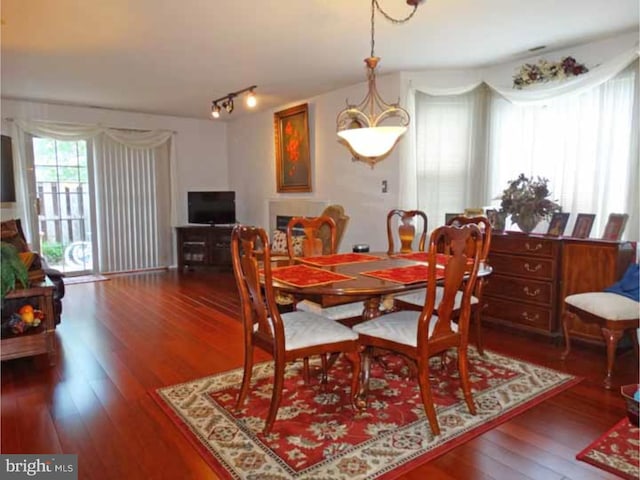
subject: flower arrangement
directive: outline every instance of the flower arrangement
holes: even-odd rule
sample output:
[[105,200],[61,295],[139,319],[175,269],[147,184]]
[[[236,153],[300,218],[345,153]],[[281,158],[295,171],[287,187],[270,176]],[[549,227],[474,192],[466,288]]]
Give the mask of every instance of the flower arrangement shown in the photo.
[[531,232],[542,219],[549,218],[552,214],[561,210],[560,205],[549,199],[550,193],[548,187],[548,179],[539,176],[535,179],[526,177],[522,172],[517,179],[509,181],[508,188],[504,190],[501,197],[501,212],[511,215],[512,221],[517,224],[522,231],[527,233]]
[[536,64],[524,64],[513,78],[513,88],[519,89],[537,83],[542,83],[557,80],[565,79],[569,77],[580,75],[588,72],[588,68],[583,64],[578,63],[572,56],[565,57],[559,62],[550,62],[542,59]]

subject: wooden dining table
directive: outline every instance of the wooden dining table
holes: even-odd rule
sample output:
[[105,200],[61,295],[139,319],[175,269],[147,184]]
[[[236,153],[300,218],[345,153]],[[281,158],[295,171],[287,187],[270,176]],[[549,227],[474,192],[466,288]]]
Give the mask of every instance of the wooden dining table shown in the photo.
[[[426,287],[427,283],[427,252],[415,252],[411,254],[390,254],[386,252],[365,253],[348,253],[284,260],[273,262],[272,268],[273,284],[278,290],[291,294],[298,299],[309,299],[325,307],[358,301],[364,301],[363,320],[374,318],[382,314],[380,307],[385,298],[395,295]],[[478,275],[486,275],[490,273],[490,267],[484,265]],[[295,272],[294,281],[286,277],[289,272]],[[314,282],[312,277],[317,276],[318,281]],[[296,272],[294,268],[304,266]]]

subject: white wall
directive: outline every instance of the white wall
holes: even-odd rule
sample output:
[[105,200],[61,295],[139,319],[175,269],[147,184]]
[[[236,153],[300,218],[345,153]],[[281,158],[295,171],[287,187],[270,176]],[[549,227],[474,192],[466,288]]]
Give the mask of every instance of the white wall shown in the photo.
[[[361,162],[353,162],[347,149],[337,142],[335,121],[338,112],[343,109],[347,98],[353,103],[360,102],[366,92],[366,83],[357,85],[296,102],[309,104],[309,119],[312,172],[312,193],[280,194],[276,193],[275,150],[273,123],[273,113],[294,105],[285,105],[275,110],[237,119],[229,124],[228,131],[229,166],[230,187],[238,192],[238,218],[241,222],[269,228],[268,201],[274,199],[310,199],[343,205],[345,212],[351,218],[340,247],[340,251],[350,251],[354,243],[368,243],[373,250],[386,250],[386,214],[390,209],[400,207],[398,191],[399,174],[397,149],[387,158],[372,168]],[[388,102],[395,102],[399,98],[400,84],[400,74],[378,77],[377,82],[381,96]],[[388,193],[381,193],[381,180],[388,180]]]
[[[11,124],[3,119],[37,120],[86,124],[99,124],[110,127],[140,129],[163,129],[176,131],[175,140],[176,162],[174,166],[175,178],[177,224],[187,224],[187,190],[226,190],[228,186],[228,159],[226,137],[226,127],[224,123],[207,120],[155,115],[94,108],[1,99],[2,125],[2,132],[11,135]],[[3,207],[0,213],[3,219],[15,216],[17,212],[13,206]]]

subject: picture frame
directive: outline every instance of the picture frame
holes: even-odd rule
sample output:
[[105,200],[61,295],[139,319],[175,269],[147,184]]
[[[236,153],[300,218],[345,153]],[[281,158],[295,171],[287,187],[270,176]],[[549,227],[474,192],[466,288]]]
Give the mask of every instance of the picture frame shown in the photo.
[[465,208],[464,211],[464,216],[469,217],[484,216],[485,213],[483,208]]
[[460,213],[445,213],[445,225],[449,225],[450,223],[455,217],[463,215]]
[[491,225],[492,229],[496,232],[504,232],[506,225],[505,226],[506,220],[506,215],[504,212],[500,212],[496,209],[492,208],[487,208],[485,214],[486,212],[486,217]]
[[305,103],[274,113],[274,131],[276,160],[277,193],[311,192],[311,166],[308,115],[308,104]]
[[576,238],[584,239],[589,237],[595,218],[595,214],[591,214],[579,213],[576,219],[571,237]]
[[558,212],[554,213],[549,224],[547,235],[551,236],[558,237],[562,236],[564,232],[570,216],[570,213]]
[[621,214],[611,213],[608,218],[602,238],[603,240],[607,240],[618,241],[620,240],[624,231],[628,218],[628,214]]

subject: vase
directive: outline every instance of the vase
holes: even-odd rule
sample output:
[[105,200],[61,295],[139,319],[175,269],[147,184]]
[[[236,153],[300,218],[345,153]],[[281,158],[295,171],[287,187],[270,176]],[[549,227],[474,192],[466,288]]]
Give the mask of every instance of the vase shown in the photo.
[[512,220],[519,228],[523,232],[528,234],[532,232],[537,226],[541,219],[536,215],[512,215]]

